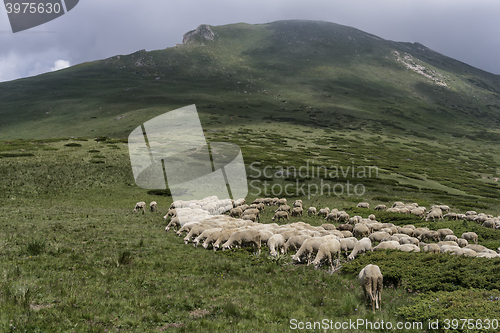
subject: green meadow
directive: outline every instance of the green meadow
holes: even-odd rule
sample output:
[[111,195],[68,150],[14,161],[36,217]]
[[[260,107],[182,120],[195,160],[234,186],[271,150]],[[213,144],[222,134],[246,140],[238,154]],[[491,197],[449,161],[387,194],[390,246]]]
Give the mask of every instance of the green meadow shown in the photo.
[[[415,202],[422,206],[448,204],[453,212],[475,211],[500,216],[499,179],[499,77],[476,69],[416,44],[387,41],[355,29],[326,22],[282,21],[259,25],[237,24],[213,27],[214,41],[196,35],[189,43],[158,51],[143,51],[79,65],[61,71],[0,84],[0,332],[288,332],[295,328],[308,332],[339,331],[334,324],[355,321],[416,324],[403,332],[479,332],[455,321],[445,330],[446,319],[474,319],[474,328],[490,326],[496,332],[494,319],[500,320],[500,259],[457,257],[448,254],[406,253],[391,251],[367,253],[348,263],[344,254],[341,269],[332,274],[328,269],[292,264],[290,254],[270,258],[266,246],[259,255],[252,250],[214,251],[187,245],[171,231],[166,234],[164,217],[172,201],[167,191],[145,190],[135,184],[128,152],[127,135],[146,120],[183,106],[196,104],[207,142],[235,142],[242,150],[250,190],[246,202],[266,196],[303,200],[306,210],[309,206],[345,209],[351,216],[375,214],[378,221],[433,229],[450,228],[459,236],[468,230],[478,233],[479,243],[495,251],[500,245],[500,231],[465,221],[428,222],[409,215],[373,211],[376,204],[392,205],[393,201]],[[368,262],[379,265],[385,278],[381,312],[372,313],[356,277]],[[136,201],[158,201],[158,212],[133,213]],[[303,221],[318,227],[326,221],[318,217],[291,217],[290,222]],[[392,331],[386,326],[382,329],[350,326],[341,332],[369,332]],[[272,223],[273,209],[267,207],[260,223]],[[355,208],[358,202],[369,202],[371,209]],[[429,328],[429,321],[444,324],[437,329]],[[410,69],[417,65],[425,67],[423,74]],[[332,327],[313,327],[324,320]]]

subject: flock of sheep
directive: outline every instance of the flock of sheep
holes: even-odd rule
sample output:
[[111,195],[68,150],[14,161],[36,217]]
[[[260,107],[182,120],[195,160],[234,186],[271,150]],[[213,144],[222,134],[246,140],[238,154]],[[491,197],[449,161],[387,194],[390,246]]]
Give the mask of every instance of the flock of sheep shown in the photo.
[[[325,223],[320,226],[313,226],[304,222],[296,222],[280,225],[276,223],[260,223],[260,212],[271,206],[279,206],[274,211],[273,221],[289,220],[289,216],[303,216],[302,200],[296,200],[290,208],[285,198],[262,198],[254,200],[251,205],[245,204],[245,199],[233,200],[220,200],[216,197],[210,197],[199,201],[174,201],[164,219],[170,219],[165,231],[175,228],[178,236],[184,235],[184,243],[192,243],[195,247],[201,244],[205,249],[222,250],[247,247],[253,247],[260,253],[262,245],[267,246],[271,256],[293,252],[292,260],[296,263],[313,264],[317,269],[324,263],[329,264],[332,271],[337,270],[344,252],[348,260],[354,260],[357,255],[369,251],[392,249],[408,252],[429,252],[490,258],[499,257],[499,253],[478,244],[478,235],[473,232],[465,232],[458,238],[451,229],[444,228],[435,231],[425,227],[417,228],[413,225],[397,226],[391,223],[379,223],[373,213],[367,219],[360,216],[351,217],[346,212],[326,207],[318,210],[311,206],[307,211],[307,215],[316,215],[324,218]],[[401,202],[395,202],[390,209],[381,204],[374,208],[378,211],[382,210],[416,215],[426,221],[445,218],[475,221],[488,228],[500,228],[500,217],[469,211],[462,215],[449,212],[450,208],[444,205],[434,206],[429,210],[416,204],[405,204]],[[359,279],[374,308],[379,308],[383,278],[378,266],[368,265],[359,273]],[[146,203],[140,202],[133,211],[145,210]],[[369,209],[369,203],[359,203],[357,207]],[[152,211],[157,209],[156,201],[149,204]]]

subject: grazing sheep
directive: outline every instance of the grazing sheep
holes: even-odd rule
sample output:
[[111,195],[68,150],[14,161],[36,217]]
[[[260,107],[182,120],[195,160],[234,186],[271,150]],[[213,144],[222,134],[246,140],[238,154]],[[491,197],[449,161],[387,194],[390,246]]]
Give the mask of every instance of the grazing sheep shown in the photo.
[[281,205],[285,205],[287,204],[287,200],[286,198],[282,198],[278,200],[278,204]]
[[482,226],[487,228],[491,228],[495,229],[496,225],[495,221],[490,219],[487,220],[482,223]]
[[450,220],[457,220],[458,218],[458,214],[454,213],[448,213],[444,215],[443,214],[443,218]]
[[249,220],[253,222],[260,222],[260,216],[258,214],[252,213],[245,213],[242,217],[243,220]]
[[303,215],[303,211],[302,207],[294,207],[291,213],[291,217],[292,216],[302,217]]
[[410,244],[418,246],[419,245],[419,241],[418,239],[414,237],[411,237],[407,236],[409,237],[401,237],[399,240],[399,242],[401,245]]
[[440,253],[440,248],[437,244],[433,243],[429,244],[428,244],[423,247],[423,251],[425,252],[436,253]]
[[307,211],[308,216],[315,215],[317,214],[317,211],[315,207],[310,207]]
[[291,209],[290,206],[289,206],[285,204],[285,205],[278,206],[280,207],[274,212],[284,211],[288,212],[289,215],[291,213]]
[[368,210],[369,206],[369,203],[365,202],[361,202],[359,203],[358,203],[356,207],[359,208],[367,208]]
[[170,229],[171,228],[175,228],[177,230],[182,227],[181,226],[180,221],[178,217],[173,217],[170,221],[168,225],[166,226],[165,230],[167,233]]
[[[332,212],[328,214],[325,218],[325,220],[330,221],[336,221],[337,219],[337,213],[339,212]],[[318,216],[320,215],[318,212]]]
[[221,244],[226,242],[234,232],[235,232],[241,229],[234,228],[230,228],[232,229],[226,229],[222,230],[220,236],[219,234],[219,238],[213,243],[213,250],[215,251],[219,248]]
[[340,241],[341,251],[345,251],[346,255],[347,257],[348,255],[348,251],[350,251],[354,250],[355,246],[358,241],[355,237],[349,237],[347,238],[342,238],[338,241]]
[[222,228],[208,228],[210,229],[205,229],[202,233],[195,238],[193,242],[194,247],[197,247],[199,243],[203,241],[204,242],[207,238],[213,234],[220,235],[220,233],[222,230]]
[[271,198],[264,198],[263,203],[268,206],[271,206],[273,202],[273,199]]
[[362,269],[359,274],[358,279],[363,289],[365,299],[368,298],[372,304],[372,311],[375,312],[375,309],[379,309],[381,306],[381,295],[383,287],[383,276],[381,272],[379,267],[376,265],[369,264]]
[[458,238],[456,241],[458,245],[458,246],[462,248],[467,246],[468,245],[468,241],[467,240],[462,238]]
[[173,209],[169,209],[169,210],[165,216],[162,218],[165,220],[167,220],[168,217],[173,217],[177,216],[177,212],[175,208]]
[[478,235],[474,232],[465,232],[467,233],[463,233],[461,237],[462,238],[468,241],[473,241],[476,245],[478,242]]
[[302,200],[298,199],[300,200],[295,200],[293,204],[293,207],[298,207],[302,208],[303,203]]
[[458,238],[457,236],[453,235],[446,235],[444,239],[444,241],[452,241],[457,242]]
[[394,203],[391,208],[402,207],[403,207],[406,205],[402,202],[394,202]]
[[466,246],[465,245],[464,249],[470,249],[475,251],[476,252],[482,252],[486,250],[488,250],[485,246],[476,244],[470,244]]
[[464,214],[467,216],[472,215],[477,215],[477,212],[475,211],[468,211]]
[[289,221],[289,217],[287,212],[285,211],[277,211],[273,217],[272,216],[272,221],[274,221],[277,217],[278,221],[279,222],[281,218],[282,219],[284,223],[285,218],[288,222]]
[[351,232],[347,230],[344,230],[340,231],[342,234],[344,238],[346,238],[353,237],[353,236],[352,232]]
[[457,242],[451,241],[442,241],[438,242],[438,244],[439,247],[446,246],[454,246],[458,247],[458,246]]
[[220,231],[215,231],[212,233],[210,233],[204,241],[202,245],[202,246],[204,249],[208,249],[209,246],[214,244],[220,236],[223,231],[224,230],[228,230],[226,229],[221,228]]
[[439,220],[443,218],[443,217],[442,213],[440,209],[439,210],[435,209],[437,210],[431,210],[427,215],[425,221],[429,221],[432,217],[433,222],[435,222],[436,217]]
[[323,243],[320,247],[317,253],[316,257],[312,263],[316,269],[320,267],[322,260],[327,260],[330,264],[331,270],[334,271],[333,258],[336,254],[337,258],[335,261],[335,267],[337,267],[340,261],[341,243],[336,239],[332,239]]
[[235,246],[242,248],[246,246],[252,246],[257,248],[260,255],[261,249],[261,235],[259,231],[255,229],[248,229],[236,231],[232,233],[228,240],[222,245],[222,249],[224,250],[233,248]]
[[241,217],[243,214],[243,209],[242,211],[241,207],[235,207],[237,208],[232,208],[230,211],[229,215],[232,217]]
[[326,230],[336,230],[336,229],[335,225],[326,223],[327,224],[322,224],[321,227]]
[[240,199],[234,200],[233,204],[233,208],[235,208],[239,206],[241,206],[245,203],[245,199],[241,198],[243,199]]
[[439,233],[439,237],[440,239],[444,239],[447,235],[453,235],[454,233],[451,229],[447,228],[441,228],[443,229],[438,229],[437,232]]
[[317,215],[320,216],[322,216],[327,217],[330,212],[330,210],[327,206],[326,208],[320,209]]
[[349,216],[345,211],[341,211],[337,213],[337,220],[340,222],[347,222],[349,220]]
[[275,234],[268,239],[267,243],[270,253],[271,256],[276,256],[278,255],[278,251],[281,251],[282,254],[284,254],[285,248],[284,250],[285,241],[284,237],[280,234]]
[[285,243],[283,252],[285,255],[288,251],[290,249],[294,251],[298,251],[303,244],[305,240],[311,238],[311,236],[307,235],[299,235],[295,236],[291,236]]
[[353,230],[353,226],[349,224],[340,224],[337,228],[337,230],[341,231],[345,230],[350,231],[352,232]]
[[423,241],[428,240],[433,240],[434,242],[438,242],[439,240],[439,233],[436,231],[430,230],[432,231],[427,231],[421,234],[418,238],[418,239]]
[[376,221],[376,216],[374,214],[370,214],[368,217],[368,219],[373,220],[371,221]]
[[399,242],[393,241],[385,241],[387,242],[382,242],[373,248],[373,251],[386,250],[397,249],[398,246],[401,245]]
[[440,206],[435,206],[439,208],[440,208],[442,212],[446,212],[448,213],[450,209],[450,207],[446,205],[438,205]]
[[150,210],[151,212],[155,212],[157,209],[157,203],[156,201],[152,201],[150,204]]
[[[176,232],[177,236],[181,236],[183,232],[189,233],[192,228],[201,224],[198,222],[189,222],[185,224]],[[176,222],[175,219],[177,219],[178,224],[180,227],[180,223],[177,217],[175,218],[174,218],[170,221],[169,225],[173,223],[173,221]]]
[[364,224],[358,223],[353,229],[353,233],[356,238],[368,237],[368,236],[370,233],[370,231],[368,227]]
[[378,210],[383,210],[381,211],[387,210],[387,206],[382,204],[378,205],[373,209]]
[[415,208],[411,210],[410,209],[410,213],[418,217],[422,218],[422,219],[426,217],[426,212],[425,207],[418,207],[420,208]]
[[366,237],[364,237],[356,243],[354,248],[350,255],[348,256],[348,260],[353,260],[356,256],[356,255],[360,253],[364,253],[367,251],[372,251],[372,243],[370,239]]
[[398,245],[396,248],[397,250],[405,252],[420,252],[420,247],[413,244],[401,244],[403,245]]
[[301,262],[302,257],[307,257],[307,265],[311,263],[312,256],[318,252],[321,245],[326,241],[330,241],[332,238],[322,237],[312,237],[304,241],[302,245],[294,256],[292,256],[292,259],[297,262]]
[[139,212],[141,209],[144,215],[145,212],[145,209],[146,203],[144,202],[137,202],[133,211],[134,212]]
[[403,234],[410,236],[413,236],[414,234],[414,229],[402,227],[398,227],[398,233]]

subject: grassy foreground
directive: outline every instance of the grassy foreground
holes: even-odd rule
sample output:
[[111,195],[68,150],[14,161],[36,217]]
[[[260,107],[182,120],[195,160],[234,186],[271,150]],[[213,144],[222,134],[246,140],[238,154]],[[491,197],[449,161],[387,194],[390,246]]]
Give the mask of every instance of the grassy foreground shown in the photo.
[[[423,322],[423,328],[403,332],[423,332],[429,320],[442,320],[446,318],[500,318],[498,303],[500,286],[498,282],[500,259],[469,258],[389,252],[368,254],[344,266],[340,272],[330,274],[324,269],[291,265],[289,255],[270,259],[264,251],[259,257],[251,251],[215,252],[187,245],[172,233],[165,233],[163,217],[171,201],[170,197],[150,194],[134,185],[127,149],[122,140],[69,139],[0,142],[0,226],[0,332],[146,332],[167,331],[287,332],[294,328],[293,323],[327,321],[332,323],[363,319],[373,322]],[[378,178],[363,179],[367,191],[360,197],[326,195],[304,198],[305,205],[346,208],[350,214],[366,217],[375,211],[352,208],[356,202],[387,203],[391,200],[413,200],[426,205],[441,201],[451,204],[454,210],[471,208],[496,214],[497,198],[479,195],[488,185],[465,172],[457,175],[476,187],[463,187],[455,193],[457,178],[439,182],[437,169],[433,169],[415,185],[411,180],[418,176],[418,167],[428,168],[424,158],[422,164],[401,166],[401,174],[393,174],[383,167]],[[238,130],[253,135],[231,132],[211,132],[206,138],[220,140],[224,137],[241,145],[247,163],[260,162],[260,168],[269,165],[302,165],[305,157],[285,148],[278,153],[258,154],[275,140],[285,141],[290,148],[315,145],[319,156],[343,156],[341,136],[337,137],[338,150],[322,148],[321,138],[294,136],[298,142],[290,141],[286,133],[292,127],[283,129],[280,135],[263,133],[258,137],[252,128]],[[380,264],[385,276],[382,311],[372,314],[355,277],[359,269],[369,262]],[[483,228],[472,223],[456,222],[427,223],[407,216],[386,213],[378,215],[380,220],[399,224],[426,225],[433,229],[450,226],[455,232],[476,231],[480,236],[480,243],[494,249],[500,245],[500,231]],[[157,213],[134,214],[132,210],[136,202],[157,200],[160,208]],[[300,182],[313,183],[319,179],[254,178],[249,170],[249,180],[266,180],[281,184]],[[348,133],[344,143],[353,147],[355,158],[362,155],[366,146],[356,145],[356,137]],[[489,154],[481,154],[479,166],[485,173],[492,168]],[[321,225],[324,221],[316,217],[291,219]],[[272,213],[268,208],[261,222],[270,224]],[[342,332],[368,332],[372,330],[361,327]],[[338,159],[340,164],[353,165],[352,160]],[[405,140],[391,143],[404,149]],[[374,144],[371,154],[383,154]],[[254,148],[251,140],[258,140],[260,145]],[[258,193],[247,198],[250,202]]]

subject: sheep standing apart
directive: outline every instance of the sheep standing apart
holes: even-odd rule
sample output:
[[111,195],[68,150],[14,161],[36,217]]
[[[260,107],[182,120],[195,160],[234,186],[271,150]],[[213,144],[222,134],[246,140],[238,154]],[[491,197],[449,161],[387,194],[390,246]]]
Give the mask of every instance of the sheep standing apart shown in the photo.
[[353,260],[356,256],[356,255],[360,253],[364,253],[368,251],[372,251],[372,244],[370,239],[366,237],[364,237],[356,243],[354,248],[350,255],[348,256],[348,260]]
[[365,202],[361,202],[359,203],[358,203],[356,207],[359,208],[367,208],[368,210],[369,206],[369,203]]
[[280,234],[276,234],[272,236],[271,236],[267,242],[271,257],[272,256],[277,256],[279,250],[283,255],[285,248],[284,250],[285,241],[284,237]]
[[316,256],[316,257],[312,263],[317,270],[323,260],[329,261],[330,265],[332,271],[334,271],[333,258],[336,254],[337,258],[335,261],[335,267],[337,267],[340,261],[340,257],[341,247],[340,242],[336,239],[331,239],[331,240],[324,242],[320,247]]
[[383,287],[383,276],[381,272],[379,267],[376,265],[369,264],[362,269],[357,277],[363,289],[365,298],[366,300],[367,296],[372,304],[372,311],[375,312],[375,309],[379,309],[381,305],[381,295]]
[[279,211],[277,212],[276,212],[272,219],[273,222],[277,217],[279,223],[280,219],[282,219],[284,223],[285,218],[288,222],[289,221],[289,217],[287,212],[285,211]]
[[141,209],[144,215],[145,212],[145,209],[146,203],[144,202],[137,202],[133,211],[134,212],[139,212]]
[[310,207],[307,211],[308,216],[315,215],[317,214],[317,211],[315,207]]
[[155,212],[157,209],[157,203],[156,201],[152,201],[150,204],[150,210],[151,212]]

